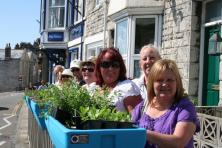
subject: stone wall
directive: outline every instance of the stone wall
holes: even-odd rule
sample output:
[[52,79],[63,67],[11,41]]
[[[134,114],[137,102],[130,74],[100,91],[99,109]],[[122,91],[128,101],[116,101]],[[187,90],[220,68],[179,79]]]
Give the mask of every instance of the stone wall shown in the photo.
[[10,60],[0,60],[1,69],[0,72],[0,92],[6,92],[13,91],[17,90],[17,89],[19,86],[21,82],[22,81],[18,81],[19,71],[19,60],[17,59],[14,59]]
[[200,37],[200,22],[199,18],[202,12],[197,13],[197,10],[200,5],[198,2],[192,2],[192,0],[172,0],[165,3],[165,7],[163,19],[162,46],[161,54],[163,58],[167,58],[170,59],[175,60],[180,70],[181,75],[183,80],[183,84],[186,91],[190,96],[198,96],[198,86],[199,64],[199,59]]
[[86,3],[86,13],[85,17],[86,15],[85,30],[85,37],[88,37],[95,34],[102,32],[104,28],[104,10],[103,6],[104,6],[102,2],[98,7],[95,7],[95,0],[87,0]]

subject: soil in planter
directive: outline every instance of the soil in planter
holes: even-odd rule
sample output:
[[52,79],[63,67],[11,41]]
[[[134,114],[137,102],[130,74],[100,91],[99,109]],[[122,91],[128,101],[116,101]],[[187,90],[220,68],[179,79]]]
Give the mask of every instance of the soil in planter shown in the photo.
[[67,127],[67,121],[71,121],[72,119],[72,118],[71,114],[67,112],[60,109],[57,109],[55,116],[55,120],[56,118],[59,122]]
[[82,123],[82,129],[101,129],[102,127],[102,121],[100,120],[88,120],[83,122]]
[[102,129],[117,129],[118,127],[118,122],[112,121],[102,121]]
[[80,129],[115,129],[130,128],[136,128],[136,127],[135,123],[131,122],[124,122],[112,121],[96,120],[89,120],[82,122],[82,123],[80,127]]
[[131,122],[119,122],[118,125],[118,127],[116,127],[121,129],[124,128],[136,128],[136,127],[135,123]]
[[72,128],[81,129],[82,129],[82,124],[81,121],[82,123],[81,118],[80,116],[73,116],[72,119],[73,123]]

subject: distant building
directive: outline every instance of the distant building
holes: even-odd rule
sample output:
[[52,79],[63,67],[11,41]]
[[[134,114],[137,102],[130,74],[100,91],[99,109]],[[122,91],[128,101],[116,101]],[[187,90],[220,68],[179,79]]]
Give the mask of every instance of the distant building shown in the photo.
[[38,78],[37,64],[37,60],[36,55],[31,52],[32,51],[24,50],[4,49],[0,49],[0,92],[6,92],[20,90],[26,88],[24,87],[29,87],[29,84],[33,84],[39,81]]

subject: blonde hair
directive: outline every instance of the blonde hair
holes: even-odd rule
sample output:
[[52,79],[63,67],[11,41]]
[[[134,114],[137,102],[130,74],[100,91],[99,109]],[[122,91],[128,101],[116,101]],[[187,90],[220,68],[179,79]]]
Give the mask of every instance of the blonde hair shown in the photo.
[[154,87],[154,83],[162,73],[163,72],[167,70],[168,70],[172,71],[175,76],[176,80],[176,91],[174,103],[179,101],[180,100],[185,97],[182,81],[179,71],[179,70],[175,62],[171,60],[167,59],[161,59],[157,61],[156,61],[152,67],[148,76],[148,81],[147,85],[148,89],[148,101],[149,103],[152,102],[152,101],[155,96]]

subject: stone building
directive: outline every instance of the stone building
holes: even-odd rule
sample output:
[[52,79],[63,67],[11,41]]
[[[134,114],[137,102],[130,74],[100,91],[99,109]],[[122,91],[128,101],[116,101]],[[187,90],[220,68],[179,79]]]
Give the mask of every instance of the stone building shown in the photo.
[[[67,44],[66,55],[66,63],[76,58],[83,60],[90,56],[97,56],[101,48],[113,46],[118,47],[124,59],[127,69],[127,76],[132,78],[139,77],[140,73],[139,62],[139,56],[140,48],[146,44],[151,43],[158,47],[163,58],[175,60],[180,70],[183,81],[184,87],[189,96],[198,100],[199,105],[218,105],[220,99],[222,100],[222,70],[221,43],[222,5],[222,0],[132,0],[123,0],[119,1],[115,0],[62,0],[68,5],[64,5],[64,19],[66,32],[69,34],[69,39],[63,40]],[[58,41],[53,41],[54,45],[58,44]],[[46,10],[49,8],[46,2]],[[45,18],[49,17],[46,12]],[[54,32],[58,31],[55,28]],[[218,43],[218,48],[215,47]]]
[[[222,99],[221,72],[221,46],[218,52],[211,52],[214,43],[209,41],[210,37],[216,32],[221,38],[222,10],[222,0],[216,0],[211,1],[201,0],[197,1],[191,0],[167,0],[163,1],[159,0],[148,0],[150,1],[142,0],[138,1],[134,0],[124,0],[120,2],[119,1],[111,0],[109,6],[108,15],[115,24],[116,36],[113,43],[123,51],[128,59],[127,65],[134,65],[134,74],[129,69],[129,76],[138,76],[135,72],[138,67],[136,66],[138,53],[141,46],[148,43],[152,43],[160,48],[161,57],[175,60],[180,70],[186,92],[192,97],[197,98],[198,96],[199,105],[218,105],[219,99]],[[122,45],[124,39],[125,39],[126,45]],[[124,37],[120,36],[125,33]],[[127,53],[128,50],[133,51]]]
[[10,48],[8,49],[0,49],[0,68],[1,66],[0,75],[0,92],[3,92],[16,91],[24,89],[25,87],[29,87],[29,83],[35,83],[38,81],[37,78],[37,71],[36,67],[37,63],[32,52],[28,52],[25,50],[15,50]]
[[39,73],[38,60],[37,55],[27,49],[24,49],[19,62],[19,74],[21,81],[21,87],[24,88],[28,88],[33,86],[41,81],[40,73]]

